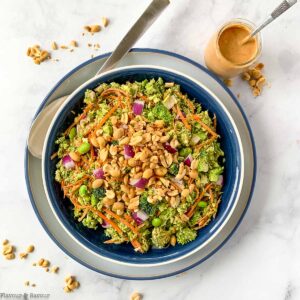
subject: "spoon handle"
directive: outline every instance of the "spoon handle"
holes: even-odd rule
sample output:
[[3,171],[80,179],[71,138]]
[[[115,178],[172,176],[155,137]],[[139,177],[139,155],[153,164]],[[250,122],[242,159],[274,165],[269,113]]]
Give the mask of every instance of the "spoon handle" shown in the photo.
[[113,69],[114,67],[132,47],[136,42],[143,34],[153,23],[158,17],[161,13],[169,4],[169,0],[153,0],[140,17],[131,28],[128,32],[123,38],[113,52],[104,63],[96,74],[97,75],[106,71]]
[[247,39],[248,40],[252,38],[254,36],[270,23],[273,21],[286,11],[295,4],[297,3],[297,0],[284,0],[278,7],[274,9],[268,18],[259,26],[251,33]]

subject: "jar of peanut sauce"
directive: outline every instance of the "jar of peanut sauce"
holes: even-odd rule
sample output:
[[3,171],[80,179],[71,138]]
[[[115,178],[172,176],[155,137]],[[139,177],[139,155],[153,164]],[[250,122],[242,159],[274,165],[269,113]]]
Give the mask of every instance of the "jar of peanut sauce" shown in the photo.
[[204,55],[205,63],[208,68],[215,73],[225,79],[228,79],[237,75],[243,72],[256,62],[260,56],[262,45],[261,36],[259,33],[247,42],[243,43],[248,35],[250,34],[255,26],[249,21],[242,19],[235,19],[223,25],[212,37],[208,43]]

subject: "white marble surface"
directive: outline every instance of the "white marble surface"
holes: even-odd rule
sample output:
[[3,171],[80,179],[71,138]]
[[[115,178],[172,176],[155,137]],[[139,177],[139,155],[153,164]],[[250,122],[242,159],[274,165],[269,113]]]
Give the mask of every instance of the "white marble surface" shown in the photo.
[[[262,97],[254,99],[245,84],[236,79],[232,91],[242,94],[240,101],[248,116],[255,136],[258,158],[258,177],[252,204],[243,222],[231,240],[213,257],[193,270],[179,276],[161,280],[140,282],[114,279],[100,275],[83,267],[66,256],[49,238],[39,223],[31,207],[24,182],[23,159],[26,138],[32,117],[41,101],[52,86],[67,72],[90,57],[93,51],[86,46],[89,38],[81,36],[82,25],[97,22],[103,15],[110,18],[111,24],[106,30],[94,36],[93,41],[101,43],[99,54],[112,50],[123,35],[149,2],[145,0],[65,0],[61,1],[49,0],[0,0],[0,74],[1,104],[0,132],[1,208],[0,239],[8,238],[21,250],[31,243],[35,244],[38,250],[25,261],[6,261],[0,257],[0,294],[25,292],[50,293],[50,299],[128,299],[132,291],[137,290],[144,294],[145,299],[231,299],[261,299],[284,300],[300,299],[300,206],[299,202],[300,148],[299,104],[300,40],[299,30],[300,22],[300,6],[295,7],[263,32],[264,46],[262,60],[266,65],[266,75],[272,87],[264,90]],[[243,17],[258,23],[279,1],[239,0],[220,1],[173,0],[168,9],[140,41],[136,46],[159,48],[177,52],[203,64],[203,52],[205,44],[217,25],[234,17]],[[80,47],[75,52],[59,51],[54,53],[54,58],[60,58],[60,62],[51,62],[36,66],[25,54],[28,46],[37,43],[49,48],[50,42],[68,43],[72,38],[80,41]],[[31,263],[41,257],[47,257],[61,267],[61,271],[57,276],[32,267]],[[77,276],[83,286],[71,295],[65,295],[62,290],[64,275],[70,272]],[[23,283],[27,279],[37,284],[37,288],[26,288]]]

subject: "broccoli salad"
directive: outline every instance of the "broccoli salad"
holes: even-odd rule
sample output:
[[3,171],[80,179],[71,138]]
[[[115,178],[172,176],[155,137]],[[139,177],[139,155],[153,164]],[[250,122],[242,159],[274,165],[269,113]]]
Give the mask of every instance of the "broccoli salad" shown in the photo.
[[96,88],[85,92],[84,103],[81,113],[74,118],[74,122],[57,139],[58,150],[50,158],[58,160],[55,176],[55,180],[60,183],[65,198],[70,200],[73,208],[74,218],[88,228],[104,230],[107,239],[104,243],[111,244],[131,243],[134,250],[143,253],[152,248],[164,248],[168,246],[183,245],[193,241],[200,234],[199,230],[208,224],[216,215],[221,199],[223,180],[224,153],[220,147],[216,116],[211,116],[208,111],[202,109],[201,105],[182,93],[179,85],[173,82],[166,82],[161,78],[139,82],[113,83],[103,83]]

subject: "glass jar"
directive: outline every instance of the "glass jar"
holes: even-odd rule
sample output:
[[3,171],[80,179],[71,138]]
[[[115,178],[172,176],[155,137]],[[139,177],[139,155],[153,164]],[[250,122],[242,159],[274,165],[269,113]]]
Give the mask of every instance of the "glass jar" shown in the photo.
[[[253,50],[253,55],[250,55],[250,57],[245,56],[245,60],[235,61],[229,59],[228,56],[224,55],[225,52],[220,49],[220,45],[221,45],[221,48],[232,46],[228,40],[230,38],[237,39],[237,36],[232,32],[231,38],[228,34],[228,30],[232,29],[236,30],[238,27],[240,32],[245,31],[246,35],[252,32],[256,25],[247,20],[241,19],[234,19],[221,26],[221,28],[213,35],[208,43],[204,54],[204,58],[206,66],[212,71],[223,78],[226,79],[233,77],[245,71],[246,70],[257,61],[261,54],[262,44],[261,36],[259,32],[254,38],[250,39],[251,45],[247,43],[243,46],[241,42],[239,45],[243,47],[248,47],[242,50]],[[229,48],[225,50],[234,51],[240,50],[236,48]],[[234,53],[230,53],[231,57],[234,57]],[[240,51],[236,54],[241,54]],[[225,39],[224,35],[227,34]],[[220,43],[221,40],[223,44]],[[254,44],[256,49],[254,49]],[[229,52],[227,51],[227,55]]]

